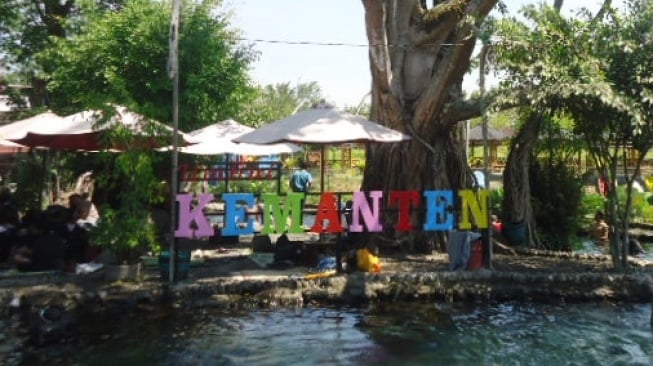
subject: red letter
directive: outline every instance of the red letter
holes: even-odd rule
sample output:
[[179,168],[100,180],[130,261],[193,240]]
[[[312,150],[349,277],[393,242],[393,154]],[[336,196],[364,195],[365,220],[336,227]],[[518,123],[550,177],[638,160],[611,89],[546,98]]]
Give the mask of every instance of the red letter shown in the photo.
[[394,228],[398,231],[410,231],[414,229],[410,222],[411,212],[411,208],[419,207],[420,201],[420,194],[416,191],[390,191],[389,204],[392,206],[398,206],[398,221]]
[[335,196],[332,192],[324,192],[321,196],[319,206],[316,215],[315,223],[311,229],[311,231],[321,233],[325,231],[323,224],[324,220],[328,220],[329,223],[326,232],[333,233],[337,233],[342,231],[339,212],[337,208],[337,202]]

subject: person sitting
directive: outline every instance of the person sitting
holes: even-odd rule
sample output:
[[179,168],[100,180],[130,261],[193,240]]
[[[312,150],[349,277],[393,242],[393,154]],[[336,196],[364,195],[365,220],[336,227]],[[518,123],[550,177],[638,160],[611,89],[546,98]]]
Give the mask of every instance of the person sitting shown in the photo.
[[14,226],[18,226],[19,222],[19,215],[16,203],[9,188],[0,186],[0,207],[6,216],[7,223]]
[[69,196],[69,207],[72,211],[74,221],[78,223],[81,227],[95,226],[99,218],[99,213],[97,209],[94,204],[90,201],[86,195],[76,194],[78,193],[74,193]]
[[599,245],[607,246],[609,243],[609,225],[605,221],[603,212],[599,210],[596,212],[594,220],[592,225],[589,231],[590,237],[592,241]]
[[43,214],[41,213],[29,218],[24,231],[23,230],[19,236],[20,243],[16,248],[12,256],[13,261],[19,271],[40,271],[55,270],[60,271],[65,269],[64,263],[65,249],[65,240],[54,230],[47,230]]
[[8,260],[12,249],[15,243],[16,233],[18,228],[11,219],[12,211],[3,206],[0,206],[0,263]]
[[76,264],[88,262],[90,258],[87,258],[87,253],[89,249],[89,241],[88,232],[78,224],[71,210],[68,210],[68,219],[65,226],[65,232],[63,235],[66,245],[65,256],[67,269],[72,270]]

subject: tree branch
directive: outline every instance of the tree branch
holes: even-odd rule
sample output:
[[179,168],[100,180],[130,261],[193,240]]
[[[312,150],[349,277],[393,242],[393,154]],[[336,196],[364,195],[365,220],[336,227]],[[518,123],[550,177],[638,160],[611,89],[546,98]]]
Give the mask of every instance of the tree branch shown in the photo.
[[408,51],[406,47],[410,47],[411,33],[411,22],[416,8],[412,2],[399,0],[392,0],[392,6],[387,7],[386,22],[386,29],[387,37],[391,46],[389,50],[390,54],[392,79],[390,83],[390,87],[394,95],[402,100],[405,98],[404,87],[404,76],[402,72]]
[[[481,117],[483,105],[483,101],[480,95],[474,96],[464,100],[458,100],[452,103],[447,104],[441,118],[445,125],[451,125],[464,120]],[[492,105],[492,110],[497,111],[506,110],[521,106],[530,105],[530,101],[527,99],[525,91],[517,91],[517,98],[499,103],[494,102],[501,93],[500,89],[495,88],[486,93],[486,98],[488,105]]]
[[388,47],[388,41],[384,32],[386,15],[385,10],[385,2],[374,0],[362,0],[365,10],[366,27],[369,44],[369,55],[372,78],[379,87],[385,92],[389,91],[392,75]]
[[592,22],[600,21],[605,15],[608,10],[611,6],[612,0],[604,0],[604,1],[600,9],[597,13],[595,17],[593,18]]
[[430,80],[434,81],[422,95],[418,101],[415,112],[416,116],[435,116],[435,112],[441,108],[447,100],[450,87],[456,82],[461,80],[469,67],[470,59],[476,43],[476,38],[474,33],[474,29],[478,22],[486,16],[492,9],[498,0],[480,0],[468,2],[462,1],[457,3],[464,3],[469,5],[465,10],[467,11],[466,16],[475,20],[473,23],[471,19],[457,24],[455,38],[453,38],[451,49],[439,52],[442,56]]
[[563,0],[554,0],[553,8],[559,13],[563,4]]
[[436,112],[441,108],[446,100],[448,91],[454,81],[458,80],[466,70],[472,53],[475,46],[476,38],[471,36],[472,32],[470,24],[460,28],[456,37],[450,50],[445,51],[431,78],[432,82],[420,97],[417,103],[415,115],[424,118],[424,116],[436,116]]

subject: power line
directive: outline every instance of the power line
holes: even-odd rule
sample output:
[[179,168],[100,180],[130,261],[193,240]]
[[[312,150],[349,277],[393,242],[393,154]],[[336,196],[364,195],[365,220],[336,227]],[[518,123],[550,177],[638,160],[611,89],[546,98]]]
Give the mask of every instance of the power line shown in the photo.
[[[236,40],[238,41],[260,43],[295,45],[327,46],[350,47],[362,48],[375,47],[404,48],[409,48],[433,46],[463,46],[463,43],[459,43],[437,42],[437,41],[418,46],[405,44],[363,44],[340,42],[328,42],[306,41],[272,40],[274,39],[258,39],[237,37]],[[480,44],[480,41],[475,42]]]

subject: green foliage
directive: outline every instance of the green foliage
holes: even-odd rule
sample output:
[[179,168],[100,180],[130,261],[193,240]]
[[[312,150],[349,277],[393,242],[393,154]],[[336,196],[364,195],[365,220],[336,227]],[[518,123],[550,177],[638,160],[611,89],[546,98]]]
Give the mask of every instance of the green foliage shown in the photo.
[[503,217],[502,206],[504,198],[504,192],[503,188],[499,188],[495,189],[490,189],[490,207],[491,213],[495,215],[500,219]]
[[96,227],[92,228],[89,233],[91,243],[99,246],[111,253],[116,261],[116,264],[130,264],[138,261],[139,257],[145,252],[150,249],[154,251],[160,251],[160,245],[157,241],[156,228],[154,224],[148,217],[148,212],[143,210],[127,212],[123,209],[115,210],[109,207],[102,207],[102,216]]
[[[110,102],[123,105],[150,118],[164,122],[172,120],[172,86],[167,69],[169,50],[170,1],[129,0],[120,11],[98,12],[87,11],[85,21],[79,25],[79,32],[68,38],[55,40],[55,45],[40,53],[38,60],[44,67],[44,77],[48,78],[52,108],[64,114]],[[188,2],[184,4],[179,45],[180,81],[179,127],[183,130],[192,130],[236,115],[251,93],[247,72],[254,55],[249,49],[237,46],[228,22],[219,12],[214,1]]]
[[[497,100],[498,104],[527,102],[533,109],[546,116],[563,114],[574,118],[573,132],[582,136],[599,172],[614,181],[620,166],[625,168],[626,146],[632,146],[644,157],[653,144],[653,130],[651,126],[653,85],[650,76],[653,71],[653,7],[650,0],[634,0],[626,2],[625,12],[605,7],[595,18],[588,12],[581,12],[577,18],[569,19],[545,4],[523,8],[524,22],[514,18],[499,21],[498,31],[504,40],[496,44],[497,64],[508,76],[502,83],[504,94]],[[628,208],[615,193],[608,193],[609,212],[617,212],[617,217],[609,217],[610,225],[618,225],[617,218],[629,218]],[[615,245],[612,250],[614,264],[620,269],[628,265],[624,253]],[[638,169],[623,172],[631,179]]]
[[[243,192],[252,193],[258,195],[262,193],[277,193],[277,181],[261,180],[238,180],[229,182],[229,193],[245,193]],[[210,188],[210,189],[213,194],[219,194],[227,192],[225,182],[221,182]]]
[[[157,239],[157,228],[150,218],[150,212],[153,205],[162,204],[169,193],[167,185],[158,180],[155,170],[157,156],[154,151],[130,149],[119,154],[107,153],[100,153],[108,169],[96,173],[98,184],[116,193],[114,199],[118,201],[117,207],[103,206],[101,210],[101,217],[96,228],[92,229],[91,236],[93,243],[107,249],[114,254],[119,263],[130,262],[135,260],[148,249],[155,251],[159,250],[161,245]],[[119,130],[107,136],[111,144],[129,146],[136,137],[123,130]]]
[[303,154],[296,154],[288,156],[283,163],[285,168],[288,169],[293,169],[299,167],[300,163],[305,160]]
[[323,99],[319,85],[315,82],[299,83],[293,87],[290,83],[284,83],[273,85],[268,85],[261,87],[256,87],[249,101],[243,105],[234,118],[241,120],[253,127],[258,127],[266,123],[284,118],[300,110],[304,110],[319,102]]
[[13,182],[17,183],[17,189],[14,196],[18,205],[18,209],[23,212],[29,209],[41,209],[41,195],[45,177],[44,174],[43,163],[44,155],[36,152],[32,152],[21,157],[17,160],[13,172],[15,176],[11,177]]
[[579,215],[582,217],[593,217],[596,212],[600,210],[605,212],[606,199],[601,194],[595,193],[585,193],[582,197]]
[[545,166],[536,161],[530,166],[530,182],[533,205],[533,214],[538,227],[538,232],[542,237],[544,245],[553,250],[570,250],[568,246],[581,227],[582,220],[580,209],[582,198],[582,179],[563,161],[548,160]]
[[[631,210],[628,217],[630,222],[653,222],[653,205],[650,204],[649,201],[653,202],[651,193],[634,191],[631,193],[632,205]],[[617,195],[620,202],[625,202],[627,193],[626,188],[621,186],[617,188]]]

